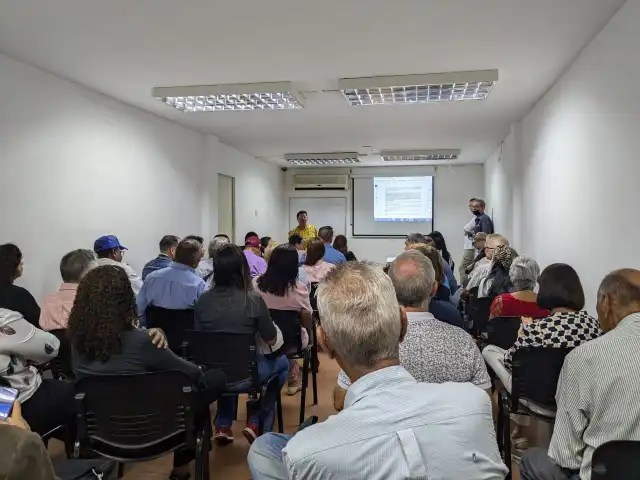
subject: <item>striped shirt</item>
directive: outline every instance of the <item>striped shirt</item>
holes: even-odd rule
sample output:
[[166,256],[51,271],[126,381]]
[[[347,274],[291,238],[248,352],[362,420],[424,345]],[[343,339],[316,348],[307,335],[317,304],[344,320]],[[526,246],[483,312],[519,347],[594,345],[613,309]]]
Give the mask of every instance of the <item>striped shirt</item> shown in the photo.
[[580,470],[581,479],[590,480],[592,456],[595,449],[606,442],[618,440],[640,441],[640,354],[640,311],[624,318],[615,329],[596,339],[588,342],[573,350],[566,358],[560,375],[556,397],[558,407],[553,435],[549,449],[549,456],[561,467],[573,470]]
[[498,452],[489,396],[481,390],[467,383],[452,383],[438,384],[418,383],[402,366],[391,366],[368,374],[354,382],[346,395],[344,411],[297,433],[283,450],[283,460],[290,480],[312,479],[334,480],[351,479],[386,480],[390,479],[477,480],[502,480],[507,472]]

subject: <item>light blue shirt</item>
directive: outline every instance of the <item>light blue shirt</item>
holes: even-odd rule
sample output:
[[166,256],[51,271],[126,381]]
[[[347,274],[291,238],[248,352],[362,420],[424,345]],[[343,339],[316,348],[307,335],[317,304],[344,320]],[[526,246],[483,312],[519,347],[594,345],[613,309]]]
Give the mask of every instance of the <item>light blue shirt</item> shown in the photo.
[[346,262],[346,258],[344,254],[337,250],[330,244],[325,243],[325,254],[323,258],[324,261],[330,263],[337,265],[341,264]]
[[283,459],[289,479],[356,479],[379,480],[394,479],[467,480],[503,480],[507,472],[498,451],[489,396],[482,390],[469,383],[418,383],[402,366],[393,366],[376,371],[357,380],[347,392],[344,410],[321,423],[309,427],[296,434],[283,450]]
[[205,290],[205,282],[196,274],[194,269],[181,263],[172,262],[167,268],[150,273],[146,278],[136,300],[138,311],[142,324],[144,325],[144,314],[148,306],[152,305],[167,309],[192,309],[200,296]]

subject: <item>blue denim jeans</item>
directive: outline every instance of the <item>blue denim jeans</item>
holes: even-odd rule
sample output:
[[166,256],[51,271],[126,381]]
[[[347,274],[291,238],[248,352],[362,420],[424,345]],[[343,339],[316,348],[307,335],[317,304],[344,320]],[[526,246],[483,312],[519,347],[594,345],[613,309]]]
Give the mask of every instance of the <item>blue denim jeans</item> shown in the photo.
[[247,458],[253,480],[284,480],[288,478],[285,466],[282,460],[282,450],[293,436],[284,434],[274,433],[268,433],[258,438],[252,445]]
[[[274,409],[276,396],[286,381],[289,368],[289,362],[285,355],[270,359],[262,355],[258,355],[258,378],[261,386],[270,377],[274,375],[278,375],[278,389],[269,391],[266,397],[263,401],[263,409],[260,411],[254,410],[247,422],[258,426],[260,415],[263,415],[264,421],[264,431],[267,432],[271,431],[274,421]],[[237,396],[224,396],[218,399],[218,412],[216,420],[216,427],[230,427],[236,414],[237,402]],[[232,391],[246,391],[247,385],[236,385]]]

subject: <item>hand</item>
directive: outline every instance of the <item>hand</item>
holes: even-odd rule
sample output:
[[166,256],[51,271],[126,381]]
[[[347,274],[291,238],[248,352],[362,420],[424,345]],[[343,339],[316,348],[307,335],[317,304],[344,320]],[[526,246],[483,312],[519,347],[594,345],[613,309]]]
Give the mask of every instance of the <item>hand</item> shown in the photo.
[[166,349],[168,346],[168,344],[166,336],[162,329],[156,328],[152,328],[147,331],[152,340],[153,345],[160,349]]
[[8,418],[6,423],[25,430],[30,431],[30,428],[28,424],[22,416],[21,411],[21,407],[20,403],[16,400],[13,405],[12,411],[12,415]]
[[522,324],[527,325],[533,323],[533,318],[529,317],[523,317],[525,316],[521,317]]

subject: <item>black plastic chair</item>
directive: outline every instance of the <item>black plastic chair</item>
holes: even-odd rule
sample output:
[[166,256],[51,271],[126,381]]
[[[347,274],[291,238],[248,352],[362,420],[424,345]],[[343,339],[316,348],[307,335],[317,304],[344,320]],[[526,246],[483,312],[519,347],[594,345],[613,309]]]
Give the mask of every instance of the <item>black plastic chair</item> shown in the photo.
[[[284,344],[282,350],[287,356],[289,360],[303,359],[302,384],[299,423],[303,422],[305,418],[306,399],[306,395],[313,345],[311,335],[309,335],[309,344],[306,348],[302,349],[301,324],[298,311],[277,310],[270,308],[270,314],[272,319],[282,332]],[[317,391],[317,379],[316,372],[311,368],[313,394],[313,405],[318,404]]]
[[312,371],[315,375],[319,371],[318,344],[316,333],[316,328],[320,323],[320,319],[317,302],[317,290],[319,283],[317,282],[312,282],[310,288],[310,292],[309,296],[310,302],[313,312],[312,316],[313,322],[311,328],[309,329],[310,337],[310,341],[312,345],[311,358],[311,365]]
[[640,441],[613,441],[603,444],[594,451],[592,461],[592,480],[623,480],[621,479],[635,480],[640,479]]
[[171,350],[178,355],[181,355],[182,349],[182,345],[185,340],[186,331],[194,328],[194,309],[177,310],[167,309],[155,306],[149,306],[145,312],[146,324],[148,328],[159,328],[163,330],[167,338],[168,343]]
[[509,349],[516,341],[520,327],[522,323],[521,317],[496,317],[488,321],[486,329],[487,335],[486,344],[495,345],[504,349]]
[[[263,399],[269,389],[278,389],[278,377],[275,375],[271,377],[261,386],[258,379],[257,352],[255,344],[255,336],[251,334],[242,334],[218,332],[208,332],[191,330],[186,332],[186,338],[182,348],[182,353],[185,358],[200,366],[203,370],[218,369],[224,371],[227,387],[247,382],[248,386],[244,391],[230,391],[222,395],[236,396],[240,393],[246,393],[249,397],[247,404],[247,417],[254,408],[260,408]],[[280,392],[278,391],[276,398],[276,411],[278,422],[279,432],[283,434],[283,419]],[[263,432],[264,418],[259,418],[259,431]]]
[[469,297],[467,305],[467,314],[472,322],[472,331],[475,337],[478,338],[482,337],[486,332],[488,322],[490,313],[490,307],[493,299],[488,297],[477,298],[478,289],[475,288],[469,291]]
[[176,371],[162,371],[141,374],[95,376],[83,378],[77,382],[75,399],[77,420],[77,433],[74,455],[78,459],[81,453],[94,452],[122,463],[151,460],[183,448],[195,450],[196,479],[209,479],[209,463],[208,459],[210,430],[204,421],[202,426],[195,423],[195,394],[190,379],[186,374]]
[[48,362],[54,379],[71,381],[75,378],[72,367],[71,345],[66,333],[66,329],[57,329],[49,332],[59,340],[60,344],[57,357]]
[[[510,414],[515,414],[531,416],[553,423],[555,419],[556,402],[555,398],[558,380],[565,358],[573,348],[559,348],[538,347],[518,349],[512,357],[512,390],[510,395],[502,385],[499,392],[499,409],[497,431],[498,446],[509,469],[507,480],[511,478],[511,455]],[[549,411],[551,414],[543,414],[542,411]]]

